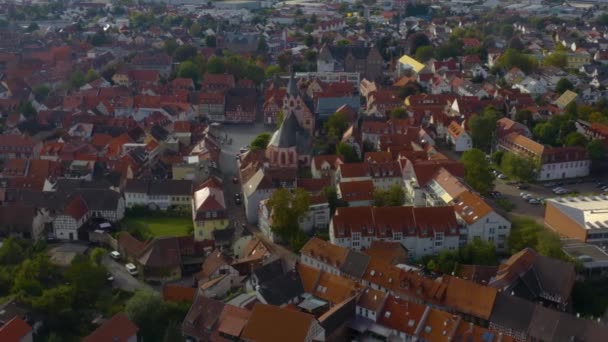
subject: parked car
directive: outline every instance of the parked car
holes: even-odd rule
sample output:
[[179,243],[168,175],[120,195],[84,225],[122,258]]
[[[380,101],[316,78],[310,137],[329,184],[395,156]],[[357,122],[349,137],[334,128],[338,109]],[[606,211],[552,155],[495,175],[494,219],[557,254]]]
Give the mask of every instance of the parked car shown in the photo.
[[106,275],[106,280],[110,283],[112,283],[114,281],[114,277],[111,273],[107,272]]
[[521,183],[517,185],[517,188],[522,190],[526,190],[530,188],[529,184]]
[[241,203],[241,199],[242,198],[239,197],[235,198],[235,203],[236,205],[240,205]]
[[490,192],[490,197],[497,199],[499,199],[503,197],[501,193],[497,191],[494,191]]
[[135,265],[131,263],[127,263],[125,266],[126,269],[128,273],[134,276],[136,276],[138,274],[138,270],[136,266]]
[[244,153],[248,151],[250,149],[249,145],[248,145],[241,147],[239,150],[240,153]]
[[115,260],[120,260],[121,256],[121,254],[117,251],[112,251],[111,253],[110,251],[110,256]]
[[526,192],[522,192],[518,195],[520,195],[520,197],[525,198],[528,196],[529,196],[531,195]]
[[549,183],[544,183],[543,186],[548,188],[552,188],[556,186],[556,183],[554,182],[547,182]]
[[518,184],[518,182],[514,181],[510,181],[505,184],[513,186]]
[[501,173],[499,173],[497,177],[499,179],[503,180],[508,178],[507,176]]
[[239,180],[238,177],[233,177],[232,181],[233,181],[234,184],[238,184]]
[[528,203],[532,204],[533,205],[539,205],[541,203],[538,199],[534,198],[530,198],[528,201]]

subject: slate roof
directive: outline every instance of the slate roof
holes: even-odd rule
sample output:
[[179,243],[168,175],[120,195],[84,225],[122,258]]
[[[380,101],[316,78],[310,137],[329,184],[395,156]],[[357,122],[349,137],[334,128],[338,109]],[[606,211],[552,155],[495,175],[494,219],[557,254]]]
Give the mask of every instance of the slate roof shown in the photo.
[[370,260],[369,256],[354,250],[348,250],[348,253],[344,262],[342,265],[341,270],[344,273],[357,279],[363,278],[362,277]]
[[257,278],[259,283],[264,283],[280,276],[284,274],[282,262],[280,259],[278,259],[257,268],[252,272]]
[[105,342],[109,341],[116,342],[128,342],[132,336],[136,336],[139,329],[127,316],[125,313],[118,313],[112,317],[112,318],[105,322],[92,333],[83,339],[83,342]]
[[298,273],[294,271],[289,272],[279,276],[260,285],[259,292],[268,304],[279,306],[286,304],[290,300],[303,294],[304,290]]
[[176,237],[159,237],[151,241],[146,247],[138,259],[141,264],[147,267],[162,268],[160,267],[172,268],[181,266],[181,256],[179,242]]
[[499,293],[496,298],[493,310],[489,319],[489,321],[502,327],[508,327],[511,329],[521,332],[526,332],[530,324],[536,306],[533,302],[513,296],[507,293]]
[[182,324],[182,331],[185,336],[195,337],[202,341],[209,341],[210,339],[211,333],[216,326],[220,317],[221,313],[224,308],[225,304],[219,301],[206,297],[199,293],[195,298],[193,305],[190,308]]

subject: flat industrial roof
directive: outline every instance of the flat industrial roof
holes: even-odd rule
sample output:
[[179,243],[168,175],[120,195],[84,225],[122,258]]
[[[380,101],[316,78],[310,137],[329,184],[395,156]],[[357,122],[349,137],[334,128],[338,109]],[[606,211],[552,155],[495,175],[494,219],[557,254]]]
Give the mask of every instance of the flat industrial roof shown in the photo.
[[595,245],[585,244],[580,244],[578,245],[572,245],[563,247],[563,249],[566,253],[572,257],[577,259],[582,256],[590,257],[594,261],[608,261],[608,254],[601,248]]

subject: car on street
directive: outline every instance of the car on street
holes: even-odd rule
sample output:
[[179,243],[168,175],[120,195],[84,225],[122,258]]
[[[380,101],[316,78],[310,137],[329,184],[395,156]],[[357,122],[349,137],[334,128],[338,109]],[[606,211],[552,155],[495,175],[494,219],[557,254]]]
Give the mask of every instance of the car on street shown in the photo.
[[532,196],[529,193],[525,192],[521,192],[520,195],[520,197],[526,200]]
[[246,152],[250,149],[249,145],[248,145],[241,147],[239,150],[239,151],[241,154]]
[[138,270],[136,266],[135,265],[131,263],[127,263],[125,266],[125,267],[127,271],[130,275],[135,276],[138,274]]
[[238,198],[240,199],[241,197],[241,193],[235,193],[234,195],[235,199]]
[[538,199],[534,198],[530,198],[528,201],[529,204],[535,205],[539,205],[541,203]]
[[500,172],[497,176],[497,178],[503,180],[508,178],[507,176],[501,173]]
[[501,193],[497,191],[494,191],[490,192],[490,197],[497,199],[499,199],[503,197]]
[[233,177],[232,181],[233,181],[234,184],[238,184],[239,182],[239,181],[238,177]]
[[526,190],[530,188],[531,187],[527,184],[523,183],[519,183],[517,186],[518,189],[522,190]]
[[547,188],[552,188],[556,186],[556,183],[554,182],[547,182],[549,183],[544,183],[543,186]]
[[242,198],[239,197],[235,198],[235,203],[236,205],[240,205],[241,203],[241,199]]
[[110,283],[112,283],[114,281],[114,277],[111,273],[107,272],[109,273],[106,273],[106,280]]
[[110,256],[115,260],[120,260],[121,256],[121,254],[117,251],[112,251],[111,253],[110,251]]

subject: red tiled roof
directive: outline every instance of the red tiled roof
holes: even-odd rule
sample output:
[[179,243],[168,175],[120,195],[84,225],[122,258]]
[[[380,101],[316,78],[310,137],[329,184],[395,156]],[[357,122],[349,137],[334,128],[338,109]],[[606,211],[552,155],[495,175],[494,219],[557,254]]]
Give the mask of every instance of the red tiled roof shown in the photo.
[[339,185],[340,192],[342,200],[349,202],[354,201],[368,201],[373,200],[374,185],[371,180],[362,180],[364,181],[359,181],[341,182]]
[[86,203],[80,195],[74,195],[68,202],[64,208],[64,213],[70,216],[78,221],[88,213],[88,208]]
[[196,288],[180,286],[181,285],[165,284],[162,289],[162,296],[164,301],[171,302],[187,302],[191,303],[194,299],[196,295],[197,290]]
[[32,331],[32,328],[22,319],[18,317],[15,317],[0,327],[0,341],[5,342],[20,342],[26,335]]
[[104,323],[91,334],[83,339],[82,342],[126,342],[130,341],[130,338],[136,335],[139,329],[127,316],[125,313],[118,313],[109,320]]

